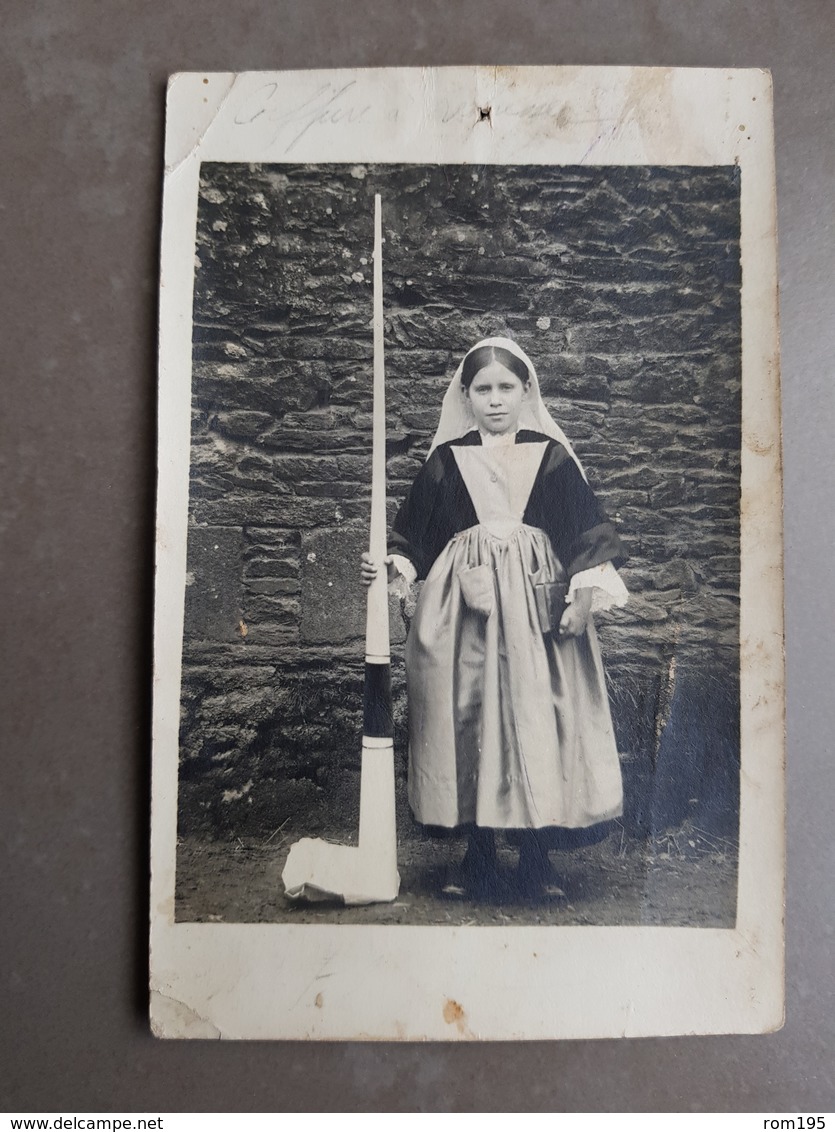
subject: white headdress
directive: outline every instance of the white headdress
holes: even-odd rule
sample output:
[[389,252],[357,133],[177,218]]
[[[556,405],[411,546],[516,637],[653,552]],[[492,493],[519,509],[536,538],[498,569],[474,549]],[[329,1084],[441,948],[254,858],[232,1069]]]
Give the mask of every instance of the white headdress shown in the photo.
[[518,427],[543,433],[559,442],[567,451],[585,477],[582,466],[564,432],[553,419],[543,403],[535,368],[525,352],[512,340],[504,337],[490,337],[480,341],[467,352],[458,367],[444,397],[439,424],[431,445],[430,454],[438,445],[462,436],[476,427],[469,399],[461,383],[464,362],[469,355],[480,348],[492,346],[502,348],[520,359],[527,368],[530,378],[529,394],[523,405]]

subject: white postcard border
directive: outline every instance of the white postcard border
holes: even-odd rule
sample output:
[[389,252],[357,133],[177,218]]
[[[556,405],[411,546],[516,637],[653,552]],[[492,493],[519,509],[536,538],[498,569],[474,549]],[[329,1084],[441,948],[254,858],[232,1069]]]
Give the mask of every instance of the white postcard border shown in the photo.
[[[461,68],[177,75],[169,83],[160,312],[159,471],[155,632],[151,929],[153,1032],[166,1037],[436,1039],[534,1039],[768,1031],[780,1027],[783,1013],[784,755],[781,467],[774,168],[770,75],[764,71],[636,68]],[[191,386],[191,320],[199,166],[201,161],[390,163],[739,165],[741,169],[743,382],[741,632],[742,758],[738,920],[736,930],[646,927],[451,927],[174,923],[179,704],[186,560]]]

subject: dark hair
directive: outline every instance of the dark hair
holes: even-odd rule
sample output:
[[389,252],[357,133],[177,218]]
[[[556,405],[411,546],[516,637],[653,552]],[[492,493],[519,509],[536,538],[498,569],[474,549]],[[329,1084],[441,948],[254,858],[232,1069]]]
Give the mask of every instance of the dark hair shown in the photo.
[[468,389],[479,372],[494,362],[498,362],[514,374],[526,386],[530,380],[530,374],[527,366],[518,356],[503,347],[490,345],[485,345],[471,351],[465,358],[462,370],[461,381],[463,389]]

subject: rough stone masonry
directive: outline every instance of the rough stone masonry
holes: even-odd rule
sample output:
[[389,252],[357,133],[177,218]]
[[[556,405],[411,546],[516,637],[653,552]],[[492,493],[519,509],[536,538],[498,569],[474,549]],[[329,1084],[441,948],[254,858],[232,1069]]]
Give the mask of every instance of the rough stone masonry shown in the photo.
[[[365,597],[358,580],[358,558],[367,541],[370,483],[372,194],[383,198],[389,505],[392,516],[427,452],[445,389],[464,350],[488,333],[512,335],[534,359],[547,405],[573,442],[594,488],[618,524],[631,557],[622,574],[633,596],[629,606],[598,618],[625,778],[627,831],[638,836],[695,817],[707,829],[734,831],[738,809],[740,342],[739,171],[735,168],[202,165],[195,265],[188,567],[183,655],[179,813],[181,834],[207,837],[270,836],[277,828],[349,839],[358,819]],[[400,830],[407,837],[412,824],[405,801],[406,709],[402,664],[403,610],[392,600],[392,629]]]

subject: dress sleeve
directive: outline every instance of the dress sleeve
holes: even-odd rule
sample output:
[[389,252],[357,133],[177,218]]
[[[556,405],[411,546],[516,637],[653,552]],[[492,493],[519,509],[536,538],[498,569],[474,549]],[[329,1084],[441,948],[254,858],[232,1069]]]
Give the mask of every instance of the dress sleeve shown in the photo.
[[412,586],[415,582],[417,577],[417,570],[411,560],[399,554],[390,555],[397,575],[388,583],[389,592],[397,594],[402,597],[408,597]]
[[435,462],[433,456],[419,471],[404,501],[396,514],[389,537],[388,548],[389,554],[404,558],[411,562],[419,576],[425,576],[425,547],[432,509],[432,496],[436,485],[437,476],[432,474],[435,469],[429,466]]
[[570,603],[576,591],[585,587],[593,590],[591,613],[601,612],[614,606],[621,607],[628,603],[629,593],[621,577],[610,561],[599,565],[576,573],[572,576],[566,601]]
[[389,554],[404,557],[412,563],[420,580],[425,578],[435,559],[455,531],[449,515],[449,494],[455,494],[454,485],[450,483],[441,449],[436,449],[419,471],[405,500],[394,519],[388,545]]
[[617,532],[573,459],[561,445],[553,441],[546,452],[526,510],[525,520],[545,530],[561,563],[570,577],[609,562],[616,568],[625,561],[625,552]]

